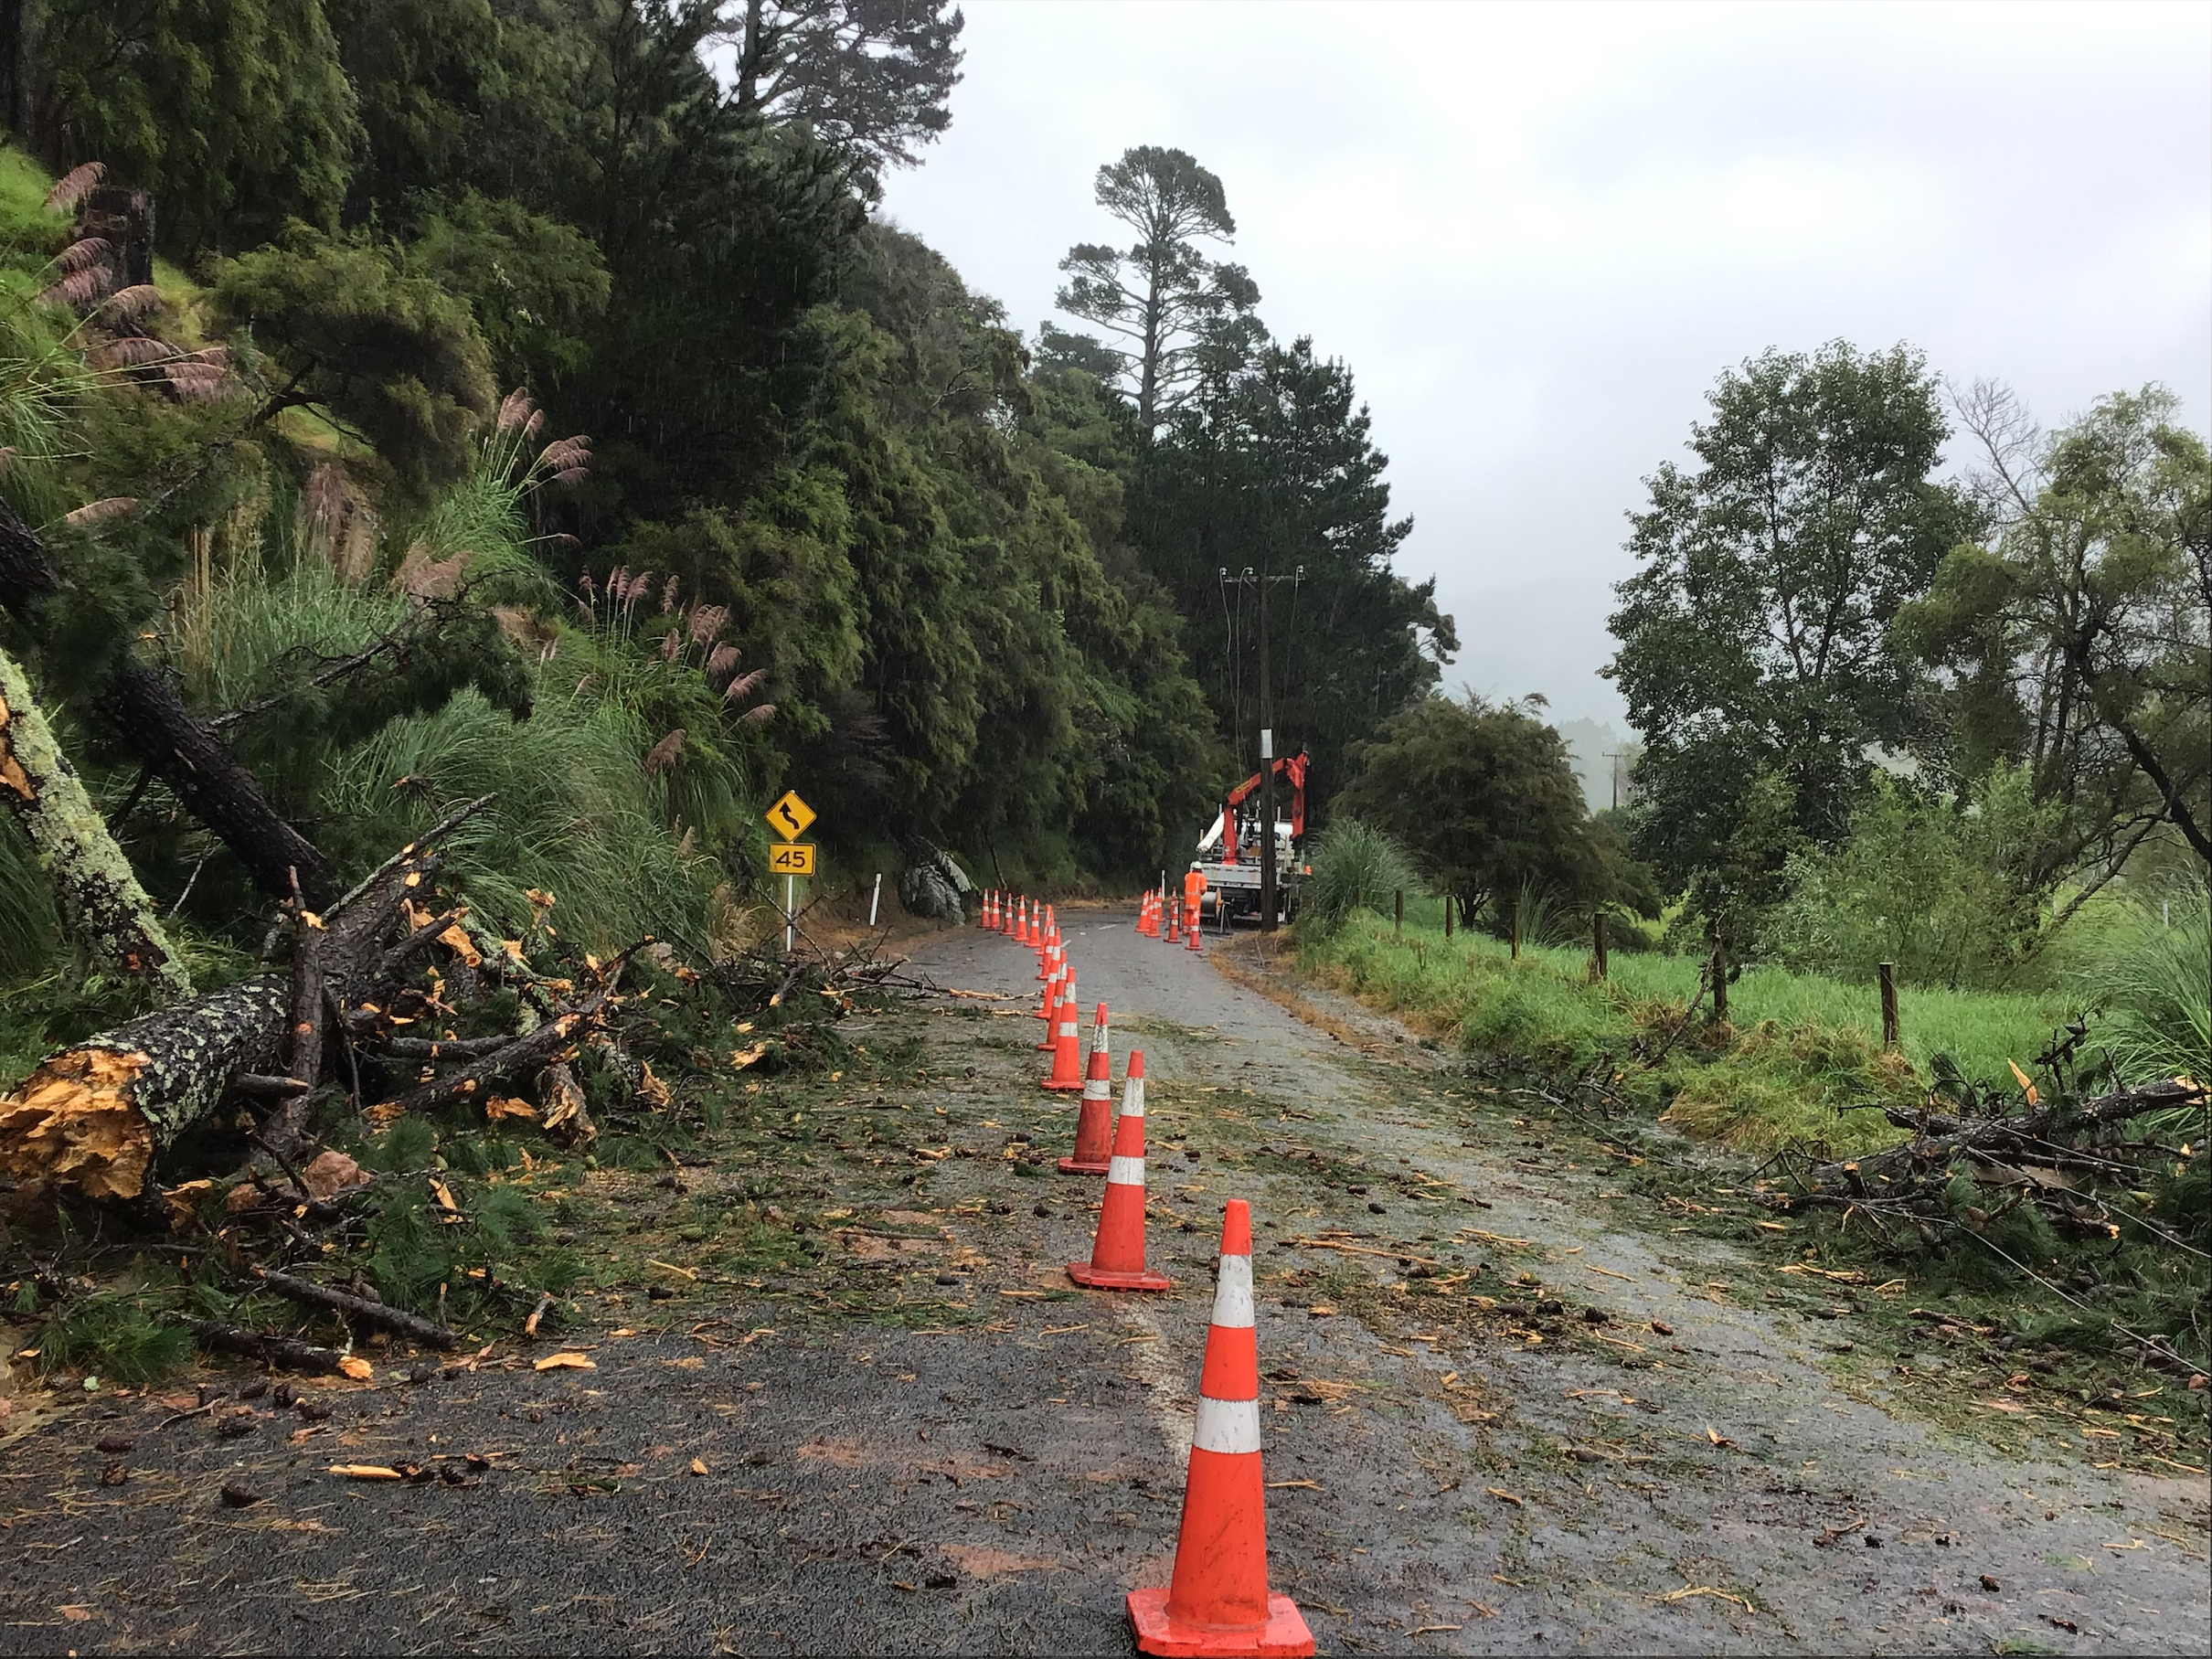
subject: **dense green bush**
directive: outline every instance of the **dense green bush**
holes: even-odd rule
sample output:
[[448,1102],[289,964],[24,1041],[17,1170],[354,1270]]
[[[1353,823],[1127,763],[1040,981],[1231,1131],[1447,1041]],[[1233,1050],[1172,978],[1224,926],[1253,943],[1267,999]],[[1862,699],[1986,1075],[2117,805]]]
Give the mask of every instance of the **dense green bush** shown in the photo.
[[1793,968],[1851,979],[1868,978],[1881,961],[1894,962],[1904,983],[1961,986],[2004,984],[2015,979],[2046,937],[2046,891],[2033,867],[2034,855],[2046,838],[2057,809],[2033,801],[2026,770],[1999,766],[1981,779],[1964,800],[1882,774],[1851,818],[1849,836],[1833,849],[1793,856],[1787,869],[1788,896],[1771,911],[1760,935],[1762,947]]

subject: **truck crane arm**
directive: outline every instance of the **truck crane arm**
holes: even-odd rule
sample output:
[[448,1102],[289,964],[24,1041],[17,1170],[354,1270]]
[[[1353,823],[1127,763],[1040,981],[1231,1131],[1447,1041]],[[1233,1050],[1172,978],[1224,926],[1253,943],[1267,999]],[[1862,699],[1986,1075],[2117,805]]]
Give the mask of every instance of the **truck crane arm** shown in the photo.
[[[1292,788],[1292,826],[1293,837],[1303,841],[1305,831],[1305,781],[1310,757],[1303,749],[1296,756],[1277,759],[1272,763],[1274,771],[1286,778]],[[1234,864],[1238,857],[1238,835],[1236,825],[1236,810],[1260,786],[1263,773],[1256,772],[1228,792],[1221,815],[1215,827],[1220,832],[1225,861]]]

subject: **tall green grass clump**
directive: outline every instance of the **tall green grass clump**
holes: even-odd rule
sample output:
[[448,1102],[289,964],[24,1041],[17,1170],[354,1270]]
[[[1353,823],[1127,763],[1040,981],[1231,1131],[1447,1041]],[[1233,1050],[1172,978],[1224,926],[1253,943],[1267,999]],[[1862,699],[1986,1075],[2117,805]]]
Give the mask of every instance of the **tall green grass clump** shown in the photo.
[[1358,911],[1388,909],[1394,893],[1417,889],[1420,882],[1409,856],[1394,838],[1355,819],[1339,818],[1317,838],[1311,853],[1312,874],[1304,883],[1304,906],[1323,929],[1335,929]]
[[558,688],[542,684],[528,720],[517,721],[471,689],[432,714],[394,720],[360,746],[331,758],[322,800],[326,812],[348,815],[376,841],[398,846],[456,802],[495,793],[495,805],[463,826],[448,843],[445,870],[472,903],[511,931],[528,922],[532,888],[556,895],[558,925],[579,942],[606,946],[631,942],[649,933],[700,930],[718,872],[672,832],[668,786],[641,764],[654,739],[627,708],[576,683]]
[[[511,398],[473,472],[369,558],[341,550],[315,516],[334,487],[311,477],[297,504],[275,500],[220,569],[200,570],[169,619],[169,651],[201,707],[250,710],[234,739],[345,867],[363,867],[424,831],[463,801],[496,797],[447,841],[443,875],[483,916],[511,934],[531,922],[534,891],[554,895],[560,931],[587,946],[615,947],[654,933],[704,938],[711,895],[723,881],[744,879],[745,855],[757,836],[744,744],[759,726],[710,680],[721,617],[698,608],[655,611],[631,601],[571,606],[537,561],[525,508],[530,491],[581,467],[581,441],[568,439],[530,455],[535,414]],[[352,676],[319,686],[315,672],[384,645],[385,654]]]
[[[2096,955],[2077,975],[2085,996],[2106,1015],[2097,1035],[2122,1081],[2138,1085],[2182,1076],[2212,1082],[2212,908],[2206,880],[2200,877],[2174,884],[2165,895],[2132,903],[2128,923],[2109,932]],[[2207,1111],[2200,1106],[2146,1117],[2139,1125],[2155,1136],[2205,1137]]]

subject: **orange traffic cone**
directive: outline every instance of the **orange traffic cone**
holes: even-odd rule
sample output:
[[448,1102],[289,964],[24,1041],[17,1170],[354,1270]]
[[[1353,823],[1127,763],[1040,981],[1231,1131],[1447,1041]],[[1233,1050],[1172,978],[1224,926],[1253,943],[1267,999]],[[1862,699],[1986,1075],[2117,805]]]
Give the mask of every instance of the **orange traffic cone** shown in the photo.
[[1201,908],[1199,900],[1190,900],[1188,921],[1186,931],[1186,948],[1189,952],[1197,952],[1201,951]]
[[1166,941],[1174,945],[1181,942],[1180,924],[1180,906],[1171,901],[1167,902],[1167,922]]
[[998,931],[1003,937],[1011,937],[1014,931],[1015,920],[1015,907],[1013,895],[1002,893],[999,907],[999,926]]
[[1048,1051],[1053,1048],[1054,1035],[1052,1026],[1063,991],[1072,993],[1072,972],[1065,964],[1048,981],[1044,991],[1043,1005],[1034,1016],[1048,1022],[1045,1036],[1036,1046],[1039,1051]]
[[1052,977],[1061,957],[1057,945],[1048,943],[1039,957],[1037,977],[1040,983]]
[[[1091,1288],[1153,1291],[1167,1291],[1171,1283],[1166,1276],[1145,1266],[1145,1199],[1143,1111],[1143,1066],[1142,1050],[1132,1050],[1122,1112],[1115,1123],[1112,1150],[1092,1255],[1089,1262],[1070,1262],[1067,1271],[1075,1282]],[[1256,1402],[1256,1369],[1252,1395]]]
[[[1102,1002],[1096,1005],[1091,1040],[1073,1155],[1058,1161],[1061,1173],[1103,1174],[1109,1170],[1112,1135],[1112,1109],[1111,1096],[1111,1066],[1108,1005]],[[1141,1097],[1141,1069],[1134,1084]]]
[[1040,1087],[1052,1091],[1078,1091],[1082,1086],[1078,1036],[1078,1014],[1071,980],[1064,987],[1052,1028],[1052,1069],[1048,1077],[1040,1080]]
[[1316,1644],[1292,1599],[1269,1592],[1248,1204],[1230,1199],[1225,1216],[1214,1311],[1207,1336],[1177,1550],[1170,1587],[1130,1592],[1126,1605],[1142,1653],[1179,1656],[1313,1654]]
[[978,922],[979,928],[987,930],[994,926],[994,894],[987,889],[984,894]]

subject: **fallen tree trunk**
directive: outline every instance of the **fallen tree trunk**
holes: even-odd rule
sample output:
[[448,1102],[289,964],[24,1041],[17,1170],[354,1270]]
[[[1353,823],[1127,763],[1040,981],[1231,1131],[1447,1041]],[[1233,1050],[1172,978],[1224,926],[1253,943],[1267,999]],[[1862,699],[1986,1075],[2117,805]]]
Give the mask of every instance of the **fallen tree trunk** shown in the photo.
[[0,650],[0,798],[22,824],[46,874],[67,933],[99,965],[129,979],[155,982],[171,996],[190,996],[193,987],[142,885],[78,775],[63,755],[20,667],[5,650]]
[[[239,856],[262,890],[281,899],[291,895],[292,870],[310,905],[322,905],[336,891],[335,875],[323,854],[273,808],[256,777],[240,766],[211,727],[188,708],[158,671],[124,656],[113,669],[99,693],[99,707],[133,753],[163,780],[190,813]],[[61,580],[42,541],[4,501],[0,501],[0,604],[23,618],[32,604],[60,590]]]
[[[279,970],[177,1003],[48,1057],[14,1093],[0,1099],[0,1169],[16,1176],[71,1186],[95,1198],[131,1198],[141,1193],[152,1158],[211,1111],[240,1077],[284,1073],[292,1047],[295,974]],[[436,866],[431,844],[485,803],[480,799],[397,855],[344,899],[324,921],[319,955],[322,978],[335,994],[355,1002],[378,993],[386,938],[408,897]]]
[[48,1057],[13,1094],[0,1100],[0,1167],[17,1176],[70,1186],[97,1199],[137,1196],[154,1154],[211,1110],[238,1073],[265,1071],[281,1053],[289,998],[289,976],[272,973],[174,1005]]
[[116,668],[100,695],[100,707],[127,746],[163,780],[187,811],[229,845],[264,892],[288,896],[295,869],[301,891],[310,905],[327,903],[337,887],[333,870],[322,853],[273,808],[257,778],[238,762],[218,735],[186,706],[165,677],[143,663],[128,662]]

